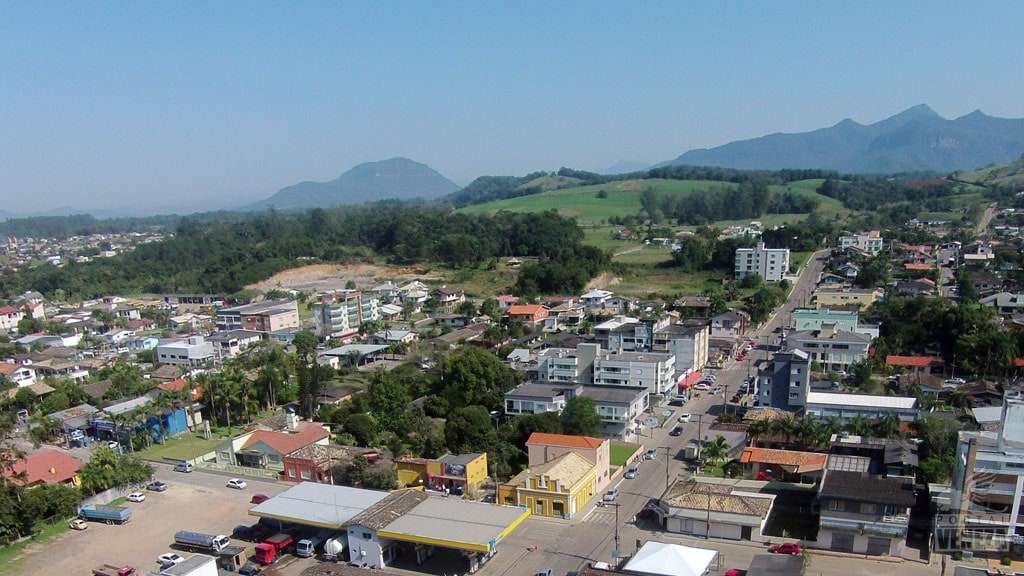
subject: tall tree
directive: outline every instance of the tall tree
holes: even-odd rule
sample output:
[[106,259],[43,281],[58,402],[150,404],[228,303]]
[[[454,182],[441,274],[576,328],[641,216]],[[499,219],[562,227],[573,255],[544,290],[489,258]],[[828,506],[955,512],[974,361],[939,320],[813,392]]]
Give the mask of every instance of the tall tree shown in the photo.
[[585,396],[573,396],[566,404],[562,412],[561,420],[564,434],[593,436],[597,434],[601,423],[601,419],[597,412],[596,403],[592,398]]

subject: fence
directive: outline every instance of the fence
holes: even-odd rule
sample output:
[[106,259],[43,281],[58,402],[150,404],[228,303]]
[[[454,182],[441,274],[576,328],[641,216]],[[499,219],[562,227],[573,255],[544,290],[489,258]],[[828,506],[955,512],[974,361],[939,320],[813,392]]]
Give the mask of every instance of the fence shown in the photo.
[[197,466],[207,471],[222,473],[228,475],[275,480],[279,478],[279,471],[241,466],[230,464],[211,462],[201,462]]

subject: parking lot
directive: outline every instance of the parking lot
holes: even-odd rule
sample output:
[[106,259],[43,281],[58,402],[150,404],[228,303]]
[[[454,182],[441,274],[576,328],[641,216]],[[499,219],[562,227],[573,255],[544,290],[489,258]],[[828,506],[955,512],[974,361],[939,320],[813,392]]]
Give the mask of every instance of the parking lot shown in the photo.
[[104,563],[119,565],[131,565],[140,570],[155,570],[158,555],[171,551],[175,532],[185,529],[216,534],[230,534],[235,525],[253,523],[255,519],[247,514],[252,493],[276,495],[289,485],[248,480],[249,486],[244,491],[225,488],[227,477],[199,472],[188,474],[174,473],[161,466],[155,477],[168,483],[168,490],[162,493],[146,492],[145,502],[125,504],[133,509],[132,521],[122,526],[90,522],[86,531],[69,531],[41,545],[31,545],[20,559],[14,573],[29,574],[87,574],[91,567]]

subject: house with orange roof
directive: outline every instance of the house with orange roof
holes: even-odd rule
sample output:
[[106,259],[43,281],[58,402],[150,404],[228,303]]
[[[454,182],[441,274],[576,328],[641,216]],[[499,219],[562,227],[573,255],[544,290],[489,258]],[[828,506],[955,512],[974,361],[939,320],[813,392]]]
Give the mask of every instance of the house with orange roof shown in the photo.
[[510,321],[516,321],[531,325],[541,322],[549,316],[549,310],[546,306],[530,304],[524,305],[513,305],[508,308],[507,314]]
[[256,468],[266,468],[282,471],[284,457],[302,448],[313,444],[328,445],[330,437],[330,431],[324,424],[310,421],[299,421],[296,415],[288,413],[284,430],[257,429],[241,434],[217,447],[217,461]]
[[941,357],[929,356],[917,356],[887,355],[885,361],[886,365],[892,368],[896,368],[914,374],[940,374],[944,373],[945,363]]
[[788,482],[817,483],[826,467],[829,455],[821,453],[765,448],[748,447],[743,449],[739,459],[743,469],[743,478],[765,481],[775,480]]
[[7,466],[3,466],[3,474],[6,479],[13,484],[30,487],[47,484],[65,484],[75,486],[80,486],[79,472],[83,465],[81,461],[66,453],[55,449],[45,449],[27,455]]
[[12,362],[0,362],[0,375],[20,387],[30,386],[36,382],[36,377],[35,372],[30,365],[25,365]]
[[610,466],[610,440],[593,437],[533,432],[526,442],[529,466],[533,467],[542,465],[570,452],[578,454],[596,465],[596,478],[598,490],[602,489],[611,481]]

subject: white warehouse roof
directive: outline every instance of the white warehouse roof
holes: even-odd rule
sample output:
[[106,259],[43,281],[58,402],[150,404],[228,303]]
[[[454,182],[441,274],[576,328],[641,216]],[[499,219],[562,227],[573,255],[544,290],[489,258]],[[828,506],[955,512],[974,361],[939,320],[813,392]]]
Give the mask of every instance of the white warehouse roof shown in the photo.
[[877,408],[902,409],[913,409],[917,407],[917,398],[913,397],[888,396],[876,395],[818,392],[809,392],[807,396],[807,403],[812,404],[838,406],[853,406]]

